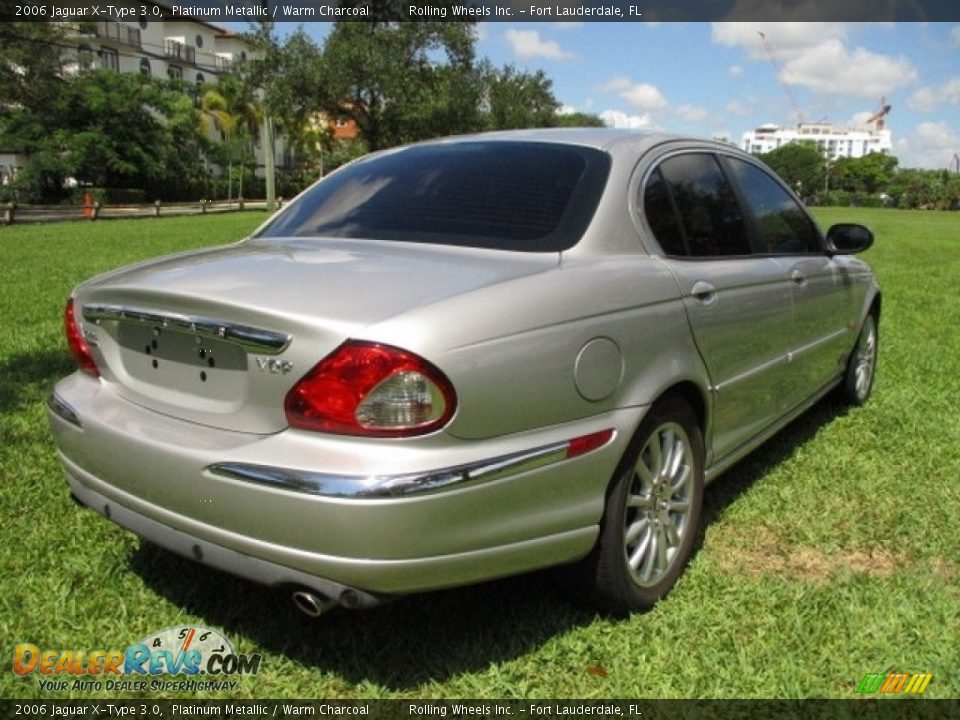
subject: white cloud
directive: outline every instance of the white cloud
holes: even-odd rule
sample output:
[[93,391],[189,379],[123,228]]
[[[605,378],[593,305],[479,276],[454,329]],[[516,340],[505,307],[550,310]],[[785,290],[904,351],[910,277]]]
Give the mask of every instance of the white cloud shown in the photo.
[[[858,97],[879,97],[916,80],[917,72],[909,60],[873,52],[864,48],[848,46],[848,34],[855,29],[855,24],[839,23],[790,23],[755,23],[712,23],[711,34],[714,43],[742,48],[750,58],[758,62],[769,61],[772,54],[779,78],[784,84],[800,86],[819,93]],[[760,32],[766,36],[766,46]]]
[[921,88],[914,92],[907,101],[907,105],[911,110],[926,112],[932,111],[943,105],[956,106],[960,107],[960,76],[951,79],[938,86]]
[[907,59],[877,54],[862,48],[857,48],[850,52],[839,39],[832,39],[799,54],[784,65],[781,77],[784,83],[802,86],[817,92],[854,97],[877,97],[891,93],[895,88],[914,82],[919,74]]
[[606,110],[599,113],[599,116],[607,126],[615,128],[638,129],[654,129],[655,127],[652,118],[648,112],[642,115],[629,115],[623,112],[614,110]]
[[598,89],[603,92],[614,92],[626,90],[632,85],[630,79],[624,76],[616,76]]
[[744,73],[742,66],[738,65],[733,65],[728,68],[728,73],[732,76],[740,76]]
[[743,48],[754,60],[767,60],[768,56],[760,33],[764,33],[768,44],[775,57],[782,60],[792,58],[802,51],[831,39],[844,39],[847,34],[847,26],[842,23],[815,23],[811,22],[789,23],[726,22],[711,24],[711,35],[713,42],[723,45]]
[[510,45],[515,55],[519,58],[526,59],[538,57],[557,60],[572,59],[574,55],[563,50],[557,42],[542,39],[538,31],[534,30],[522,30],[510,29],[505,32],[504,37]]
[[705,120],[708,116],[708,111],[701,107],[683,104],[677,107],[676,112],[677,116],[686,121],[697,122]]
[[635,108],[645,113],[666,110],[670,104],[657,87],[647,83],[636,83],[624,76],[617,76],[598,88],[602,92],[616,92],[620,98]]
[[566,104],[562,104],[556,111],[558,115],[571,115],[578,112],[577,108]]
[[620,96],[638,110],[645,111],[653,111],[666,109],[669,104],[658,88],[652,85],[645,83],[635,84],[620,92]]
[[956,148],[960,148],[960,134],[946,123],[925,122],[918,125],[912,132],[896,141],[896,153],[901,167],[916,167],[932,169],[941,169],[949,166]]

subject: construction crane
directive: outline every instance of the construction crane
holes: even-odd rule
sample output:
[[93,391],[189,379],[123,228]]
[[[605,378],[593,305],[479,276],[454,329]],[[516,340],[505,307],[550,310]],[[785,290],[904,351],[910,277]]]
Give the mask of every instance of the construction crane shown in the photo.
[[891,104],[886,104],[885,97],[882,97],[880,101],[880,107],[870,118],[866,120],[866,124],[876,123],[876,128],[881,131],[885,125],[885,116],[889,114],[892,108]]
[[781,77],[781,69],[770,44],[766,36],[762,31],[757,31],[760,37],[764,48],[775,70],[775,77],[786,95],[797,118],[798,126],[804,122],[804,118],[802,113],[799,108],[791,91]]

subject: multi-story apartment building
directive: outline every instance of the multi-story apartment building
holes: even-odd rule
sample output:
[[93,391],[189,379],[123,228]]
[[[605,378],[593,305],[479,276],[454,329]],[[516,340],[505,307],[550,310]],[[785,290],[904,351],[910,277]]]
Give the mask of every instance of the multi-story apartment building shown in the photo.
[[740,146],[748,152],[758,154],[770,152],[789,143],[799,141],[809,141],[815,143],[827,160],[835,160],[842,157],[858,158],[874,152],[888,154],[892,149],[891,131],[881,128],[865,127],[857,129],[849,129],[826,123],[802,123],[794,128],[787,128],[774,124],[761,125],[754,130],[743,134]]
[[[65,21],[72,30],[69,47],[64,49],[64,73],[74,73],[98,68],[126,73],[138,73],[159,78],[174,78],[196,86],[198,99],[205,85],[215,84],[230,71],[233,64],[254,54],[254,49],[241,37],[231,31],[196,17],[185,15],[170,16],[172,5],[161,0],[151,0],[147,3],[112,0],[111,6],[134,9],[138,12],[127,20]],[[23,158],[13,149],[0,149],[0,183],[9,183],[23,164]],[[274,140],[274,157],[282,168],[291,157],[281,136]],[[255,144],[258,177],[264,174],[264,153],[258,132]],[[142,8],[147,8],[147,16],[143,17]]]

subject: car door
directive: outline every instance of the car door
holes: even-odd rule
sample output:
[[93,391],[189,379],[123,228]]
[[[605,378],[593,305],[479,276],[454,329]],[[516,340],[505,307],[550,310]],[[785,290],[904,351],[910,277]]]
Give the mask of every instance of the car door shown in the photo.
[[753,254],[748,227],[733,190],[714,152],[690,151],[666,156],[647,174],[643,189],[643,214],[663,252],[663,260],[677,280],[695,342],[710,376],[713,405],[709,444],[717,461],[776,421],[785,412],[783,387],[787,380],[787,358],[792,336],[791,291],[782,266],[774,259]]
[[789,378],[783,389],[791,407],[800,404],[832,380],[843,370],[846,352],[851,344],[848,323],[851,313],[850,277],[840,265],[824,251],[820,234],[811,218],[789,190],[765,168],[741,158],[725,157],[723,162],[740,195],[742,206],[752,227],[754,251],[774,259],[789,280],[792,297],[793,331],[788,358],[790,363]]

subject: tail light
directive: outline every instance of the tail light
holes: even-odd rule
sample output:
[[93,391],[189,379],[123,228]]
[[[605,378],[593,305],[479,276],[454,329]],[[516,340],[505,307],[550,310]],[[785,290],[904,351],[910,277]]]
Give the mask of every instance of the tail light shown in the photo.
[[69,347],[80,369],[95,377],[99,377],[99,372],[75,315],[74,301],[71,297],[67,302],[64,314],[64,327]]
[[453,386],[439,369],[413,353],[387,345],[357,341],[347,341],[319,363],[290,390],[285,399],[286,418],[292,427],[331,433],[383,437],[402,437],[426,434],[445,425],[452,416],[457,403]]

